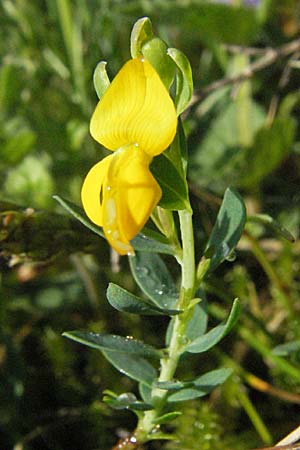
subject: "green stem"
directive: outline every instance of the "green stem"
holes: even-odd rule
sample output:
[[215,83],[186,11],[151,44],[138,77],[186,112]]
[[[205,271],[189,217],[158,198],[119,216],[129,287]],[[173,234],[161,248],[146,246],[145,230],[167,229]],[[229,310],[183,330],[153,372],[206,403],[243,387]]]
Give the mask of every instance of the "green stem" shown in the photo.
[[256,239],[250,234],[246,234],[246,236],[251,243],[252,251],[257,260],[260,264],[267,276],[271,284],[277,291],[279,295],[278,295],[280,299],[284,305],[288,310],[290,314],[294,313],[289,296],[286,293],[279,277],[275,270],[268,260],[265,254],[261,249]]
[[[186,327],[190,319],[193,309],[189,307],[194,295],[195,287],[195,268],[194,245],[192,214],[191,210],[183,210],[179,212],[179,218],[181,231],[182,247],[182,263],[181,261],[182,277],[180,295],[177,307],[183,311],[183,312],[175,317],[169,346],[167,356],[161,360],[161,367],[158,381],[171,381],[175,374],[180,356],[186,343],[185,333]],[[167,397],[167,391],[157,388],[153,388],[152,393],[152,398],[154,409],[146,412],[139,422],[134,436],[139,444],[151,439],[150,435],[156,426],[155,421],[163,412]]]
[[240,387],[240,389],[237,389],[236,394],[242,406],[246,412],[248,416],[264,444],[271,444],[272,440],[272,437],[263,421],[261,416],[253,404],[248,395],[244,389]]

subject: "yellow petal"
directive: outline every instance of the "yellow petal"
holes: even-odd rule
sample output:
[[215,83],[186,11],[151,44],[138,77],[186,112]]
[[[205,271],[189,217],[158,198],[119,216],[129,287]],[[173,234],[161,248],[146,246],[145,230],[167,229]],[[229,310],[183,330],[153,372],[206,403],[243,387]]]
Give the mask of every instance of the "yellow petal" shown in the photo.
[[164,151],[172,142],[176,133],[177,121],[176,111],[172,99],[157,73],[148,61],[142,58],[136,58],[127,62],[118,73],[96,107],[90,123],[90,131],[93,138],[107,148],[113,151],[128,144],[138,144],[147,154],[154,156]]
[[103,192],[103,229],[107,239],[112,247],[121,255],[134,253],[129,241],[138,234],[145,224],[161,196],[161,189],[149,170],[149,164],[152,159],[135,146],[131,146],[118,152],[114,155],[108,170],[105,188]]
[[92,168],[88,173],[84,181],[81,192],[81,197],[83,206],[86,213],[90,220],[97,225],[102,226],[103,224],[103,187],[108,170],[111,160],[114,155],[110,155],[102,160],[98,163],[92,167]]

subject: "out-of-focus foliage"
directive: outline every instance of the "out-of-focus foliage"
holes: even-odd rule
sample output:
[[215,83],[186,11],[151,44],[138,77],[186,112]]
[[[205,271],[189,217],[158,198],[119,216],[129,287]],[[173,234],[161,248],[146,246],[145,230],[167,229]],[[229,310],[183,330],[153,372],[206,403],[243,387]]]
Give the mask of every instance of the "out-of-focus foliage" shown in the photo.
[[[93,71],[99,61],[106,60],[110,76],[130,57],[128,42],[132,25],[138,17],[149,16],[159,35],[172,46],[183,50],[192,64],[196,99],[184,119],[189,147],[189,178],[195,214],[197,248],[205,248],[216,217],[222,196],[229,185],[239,190],[247,204],[248,214],[268,213],[295,236],[295,243],[289,242],[262,221],[250,220],[236,254],[207,279],[205,288],[209,312],[216,321],[226,318],[233,296],[241,299],[243,309],[237,330],[201,362],[201,372],[213,370],[223,363],[236,374],[202,403],[200,410],[197,402],[181,407],[183,414],[168,426],[170,431],[178,434],[179,441],[168,444],[167,448],[185,450],[229,448],[233,450],[265,446],[279,439],[296,427],[300,396],[300,384],[299,325],[299,224],[300,220],[299,57],[300,45],[286,54],[279,54],[261,70],[254,70],[249,78],[214,89],[207,89],[215,80],[236,77],[267,54],[267,48],[279,48],[300,38],[300,5],[298,0],[225,1],[139,0],[3,0],[0,5],[0,135],[1,210],[0,365],[0,448],[20,450],[81,450],[110,449],[119,435],[134,427],[133,415],[110,410],[101,400],[101,392],[108,387],[118,393],[136,389],[135,384],[117,374],[96,350],[82,348],[60,337],[63,330],[82,329],[99,333],[131,335],[160,347],[167,321],[158,315],[142,318],[113,311],[105,296],[108,281],[116,282],[137,295],[125,259],[121,261],[121,271],[117,272],[119,262],[110,257],[105,241],[74,222],[52,198],[55,193],[79,205],[80,186],[89,168],[104,155],[104,150],[89,137],[88,123],[97,99],[93,86]],[[197,364],[186,356],[180,376],[188,380],[200,371]],[[160,442],[147,445],[149,450],[164,448]],[[289,344],[284,354],[278,352],[278,345]],[[245,50],[239,46],[255,47],[258,51]]]

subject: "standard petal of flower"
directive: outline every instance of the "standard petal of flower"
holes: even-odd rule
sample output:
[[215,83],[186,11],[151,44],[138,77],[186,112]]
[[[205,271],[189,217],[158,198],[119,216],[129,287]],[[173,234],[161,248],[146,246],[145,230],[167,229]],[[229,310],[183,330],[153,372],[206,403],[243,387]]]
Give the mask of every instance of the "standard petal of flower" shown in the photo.
[[126,150],[122,150],[114,155],[112,162],[109,167],[106,182],[103,199],[103,228],[108,241],[115,250],[122,255],[134,253],[129,241],[140,232],[148,219],[153,209],[157,204],[161,196],[161,189],[149,170],[149,164],[152,159],[135,146],[129,146]]
[[84,209],[87,215],[92,222],[100,226],[103,226],[103,186],[113,155],[110,155],[105,158],[92,167],[88,173],[84,181],[81,192],[81,198]]
[[156,71],[146,59],[136,58],[127,62],[118,73],[96,107],[90,123],[90,131],[95,140],[112,151],[129,144],[137,143],[145,152],[152,156],[159,154],[165,150],[172,142],[176,133],[177,119],[174,103]]

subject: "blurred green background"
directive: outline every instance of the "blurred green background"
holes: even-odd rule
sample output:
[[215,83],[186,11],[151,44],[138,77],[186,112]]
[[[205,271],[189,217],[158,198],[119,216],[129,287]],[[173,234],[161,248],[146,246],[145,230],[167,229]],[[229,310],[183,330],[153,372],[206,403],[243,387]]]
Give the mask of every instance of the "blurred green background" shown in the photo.
[[[267,212],[294,235],[295,242],[289,242],[281,228],[250,221],[234,257],[207,279],[205,287],[212,324],[225,317],[234,296],[242,300],[243,312],[237,328],[222,344],[192,365],[187,359],[178,376],[187,378],[223,364],[234,368],[235,374],[224,386],[202,401],[179,406],[185,413],[171,426],[180,441],[166,444],[159,442],[148,444],[147,449],[192,450],[249,449],[274,443],[299,425],[300,383],[300,301],[299,297],[300,145],[299,136],[300,2],[296,0],[209,1],[193,0],[0,0],[0,103],[1,239],[0,334],[0,450],[109,450],[119,437],[134,427],[135,420],[131,413],[111,411],[101,400],[105,387],[122,392],[136,389],[134,383],[119,374],[96,352],[61,338],[62,331],[78,329],[134,335],[158,346],[162,345],[167,320],[119,314],[108,305],[105,294],[108,281],[117,282],[133,292],[137,290],[132,280],[126,258],[114,261],[105,242],[66,215],[51,197],[56,193],[80,205],[80,186],[89,168],[105,155],[104,151],[88,134],[89,119],[97,101],[92,82],[93,70],[100,60],[107,60],[111,78],[129,57],[130,30],[138,17],[149,16],[157,34],[171,46],[183,50],[192,64],[196,98],[184,118],[189,147],[189,177],[195,220],[197,248],[203,249],[213,225],[224,190],[230,185],[238,189],[247,203],[249,215]],[[237,84],[232,79],[257,62],[267,63]],[[282,48],[269,61],[268,48]],[[211,86],[218,79],[229,79],[222,87]]]

